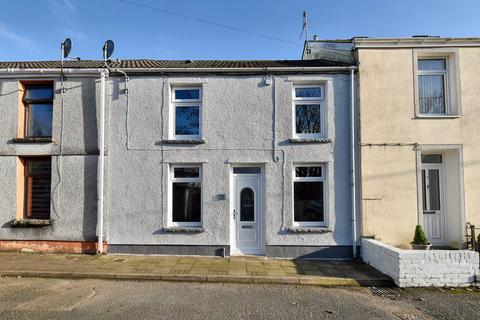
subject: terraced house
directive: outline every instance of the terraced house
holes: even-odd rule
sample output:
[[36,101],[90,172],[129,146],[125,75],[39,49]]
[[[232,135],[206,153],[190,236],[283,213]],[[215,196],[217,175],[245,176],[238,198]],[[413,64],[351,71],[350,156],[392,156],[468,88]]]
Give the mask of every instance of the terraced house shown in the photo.
[[478,130],[479,117],[476,110],[480,101],[479,94],[478,68],[480,61],[480,38],[447,38],[419,36],[410,38],[382,39],[361,37],[348,40],[320,41],[309,41],[305,47],[303,59],[327,59],[346,62],[355,59],[359,67],[358,98],[358,138],[356,146],[359,151],[359,191],[362,222],[362,234],[402,248],[409,248],[417,223],[424,227],[428,239],[435,247],[465,248],[468,225],[480,225],[479,149],[480,141]]
[[280,257],[350,258],[355,255],[357,239],[352,219],[351,156],[351,112],[355,63],[318,60],[306,61],[183,61],[129,60],[113,62],[93,61],[41,62],[0,62],[0,113],[3,120],[0,130],[0,173],[1,177],[0,210],[0,249],[27,249],[44,251],[218,255],[237,255],[250,254]]
[[480,225],[480,179],[479,170],[480,144],[478,106],[480,101],[479,92],[478,70],[480,61],[480,39],[425,37],[421,36],[407,39],[354,39],[360,69],[359,74],[360,128],[363,223],[363,235],[373,235],[388,243],[406,248],[411,240],[415,224],[423,225],[428,239],[434,246],[443,247],[464,248],[468,224]]

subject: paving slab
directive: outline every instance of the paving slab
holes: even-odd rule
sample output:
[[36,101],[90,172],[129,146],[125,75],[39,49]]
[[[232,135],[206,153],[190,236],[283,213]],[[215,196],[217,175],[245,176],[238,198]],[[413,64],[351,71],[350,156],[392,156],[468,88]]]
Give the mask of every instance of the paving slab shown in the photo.
[[152,256],[110,255],[103,256],[18,253],[0,253],[0,276],[17,277],[64,278],[81,279],[88,278],[126,280],[140,280],[210,282],[264,283],[281,284],[297,284],[327,286],[393,286],[391,279],[369,266],[357,261],[333,261],[313,260],[273,259],[261,257],[232,257],[228,258],[183,256]]

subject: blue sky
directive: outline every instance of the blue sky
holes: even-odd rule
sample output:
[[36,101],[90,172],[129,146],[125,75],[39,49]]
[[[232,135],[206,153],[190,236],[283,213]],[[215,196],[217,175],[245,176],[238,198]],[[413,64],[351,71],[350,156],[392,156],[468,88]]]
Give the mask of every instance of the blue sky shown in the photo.
[[108,39],[114,40],[116,45],[114,56],[121,59],[132,58],[172,59],[297,59],[301,56],[303,39],[299,39],[302,25],[302,11],[307,9],[310,35],[318,34],[320,38],[350,38],[354,36],[387,37],[403,37],[420,34],[463,37],[468,36],[480,36],[480,0],[339,0],[332,1],[318,0],[168,0],[125,0],[132,2],[225,25],[284,40],[279,41],[189,19],[117,0],[0,0],[0,60],[6,61],[21,60],[55,60],[59,58],[59,43],[67,36],[73,40],[72,56],[79,56],[83,59],[100,59],[102,43]]

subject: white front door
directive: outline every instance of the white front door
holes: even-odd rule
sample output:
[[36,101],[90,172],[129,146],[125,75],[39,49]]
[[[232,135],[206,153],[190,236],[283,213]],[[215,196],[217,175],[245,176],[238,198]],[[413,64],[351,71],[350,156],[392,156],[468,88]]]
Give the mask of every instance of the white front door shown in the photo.
[[[443,167],[441,155],[428,155],[430,160],[421,160],[428,163],[422,163],[422,194],[423,216],[423,222],[426,235],[428,240],[434,245],[446,245],[445,228],[445,209],[443,175]],[[432,163],[434,159],[436,163]]]
[[262,212],[262,181],[261,168],[253,167],[239,167],[234,169],[233,174],[233,211],[231,215],[233,232],[231,236],[231,254],[236,255],[247,254],[256,255],[263,254],[262,237],[263,237],[262,228],[263,215]]

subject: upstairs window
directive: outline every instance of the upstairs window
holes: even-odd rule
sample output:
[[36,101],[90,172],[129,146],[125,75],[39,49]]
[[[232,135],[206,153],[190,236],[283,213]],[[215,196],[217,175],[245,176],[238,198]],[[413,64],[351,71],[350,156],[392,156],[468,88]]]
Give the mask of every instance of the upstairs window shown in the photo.
[[294,194],[294,226],[324,226],[326,222],[325,215],[325,190],[324,165],[314,165],[310,166],[304,165],[295,165],[294,170],[293,186]]
[[24,171],[24,181],[22,181],[20,185],[24,187],[24,218],[29,219],[50,219],[51,186],[51,157],[36,157],[34,158],[23,158],[21,159]]
[[173,123],[171,135],[176,139],[199,139],[201,135],[202,91],[200,87],[187,88],[183,87],[173,87],[171,98]]
[[173,226],[185,226],[196,227],[201,226],[201,166],[195,166],[176,165],[171,166],[170,177],[170,202],[171,204],[170,209],[171,215],[170,224]]
[[26,85],[23,97],[24,113],[23,112],[24,120],[24,137],[30,138],[39,137],[51,137],[52,135],[53,96],[53,83],[51,84],[46,84]]
[[421,115],[445,115],[449,113],[448,106],[448,76],[447,59],[418,59],[418,85],[419,107],[419,111]]
[[294,86],[293,99],[294,103],[293,108],[293,113],[294,117],[293,126],[294,131],[293,134],[294,138],[307,139],[320,138],[325,136],[324,133],[325,129],[323,124],[325,115],[324,104],[324,87],[320,85],[299,85]]

